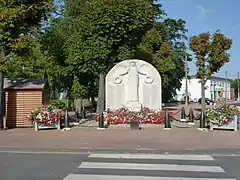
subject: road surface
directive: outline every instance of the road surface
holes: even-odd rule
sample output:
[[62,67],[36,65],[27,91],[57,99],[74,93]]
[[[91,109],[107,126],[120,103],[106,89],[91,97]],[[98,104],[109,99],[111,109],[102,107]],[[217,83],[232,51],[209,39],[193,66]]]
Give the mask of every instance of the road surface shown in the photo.
[[69,152],[60,153],[56,152],[51,153],[43,152],[34,152],[10,151],[8,152],[0,150],[0,179],[3,180],[199,180],[233,180],[240,179],[239,166],[240,168],[240,156],[224,155],[215,155],[173,154],[134,154],[99,153],[95,152],[92,154],[76,152],[73,153]]

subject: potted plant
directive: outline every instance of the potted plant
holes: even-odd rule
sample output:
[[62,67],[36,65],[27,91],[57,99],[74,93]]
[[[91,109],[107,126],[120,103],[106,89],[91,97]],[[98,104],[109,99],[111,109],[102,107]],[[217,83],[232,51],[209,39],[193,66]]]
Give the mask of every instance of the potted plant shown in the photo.
[[47,105],[42,105],[38,107],[29,114],[28,113],[27,118],[30,122],[31,121],[35,128],[35,131],[37,131],[40,129],[44,129],[55,128],[60,129],[60,122],[64,117],[64,111],[61,109],[56,108],[55,106]]
[[237,131],[238,125],[238,120],[239,110],[236,108],[229,105],[222,105],[222,106],[207,110],[206,113],[207,120],[209,121],[211,130],[216,129],[229,129]]

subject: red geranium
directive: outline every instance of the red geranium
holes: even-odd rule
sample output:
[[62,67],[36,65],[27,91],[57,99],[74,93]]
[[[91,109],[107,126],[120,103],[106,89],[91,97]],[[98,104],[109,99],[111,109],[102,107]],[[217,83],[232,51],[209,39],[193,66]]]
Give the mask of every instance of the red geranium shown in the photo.
[[[128,124],[131,122],[138,122],[144,124],[148,124],[146,123],[153,124],[162,124],[164,120],[164,115],[163,111],[157,110],[152,110],[148,108],[144,107],[141,111],[137,112],[132,112],[125,108],[121,108],[114,111],[108,110],[105,112],[104,113],[104,120],[105,120],[107,124]],[[94,118],[98,121],[98,116],[97,114]]]
[[53,106],[43,105],[38,107],[25,117],[30,121],[40,123],[48,125],[61,121],[64,117],[64,113],[62,109],[59,109]]

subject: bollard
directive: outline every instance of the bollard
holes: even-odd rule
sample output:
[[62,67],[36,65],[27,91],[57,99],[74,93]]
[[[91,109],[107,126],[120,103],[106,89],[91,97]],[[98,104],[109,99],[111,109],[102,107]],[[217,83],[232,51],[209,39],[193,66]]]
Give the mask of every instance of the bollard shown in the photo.
[[185,120],[186,119],[185,112],[185,108],[183,106],[181,109],[181,118],[179,119]]
[[170,129],[171,127],[169,116],[169,114],[167,110],[165,112],[164,125],[165,123],[165,129]]
[[104,121],[103,112],[99,112],[99,128],[104,128]]
[[205,121],[206,117],[205,119],[205,114],[202,110],[201,112],[200,117],[200,127],[201,129],[205,128]]
[[82,119],[86,119],[86,112],[84,107],[83,106],[82,113]]
[[75,113],[77,119],[79,119],[79,110],[80,109],[76,108]]
[[194,117],[193,110],[194,109],[190,108],[189,113],[189,122],[193,123],[194,121]]
[[68,110],[66,110],[64,121],[64,128],[68,128],[69,127],[68,114]]

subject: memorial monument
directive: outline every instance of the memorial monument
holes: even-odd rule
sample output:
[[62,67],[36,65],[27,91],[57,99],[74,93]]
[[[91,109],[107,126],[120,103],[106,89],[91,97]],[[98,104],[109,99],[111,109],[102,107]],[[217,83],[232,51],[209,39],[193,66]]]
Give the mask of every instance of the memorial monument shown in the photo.
[[119,63],[114,66],[108,73],[106,77],[106,109],[115,110],[124,107],[128,108],[131,111],[140,111],[144,107],[154,110],[160,110],[162,107],[162,98],[161,79],[160,75],[156,69],[149,63],[142,60],[134,59],[129,59],[131,60],[126,60]]

